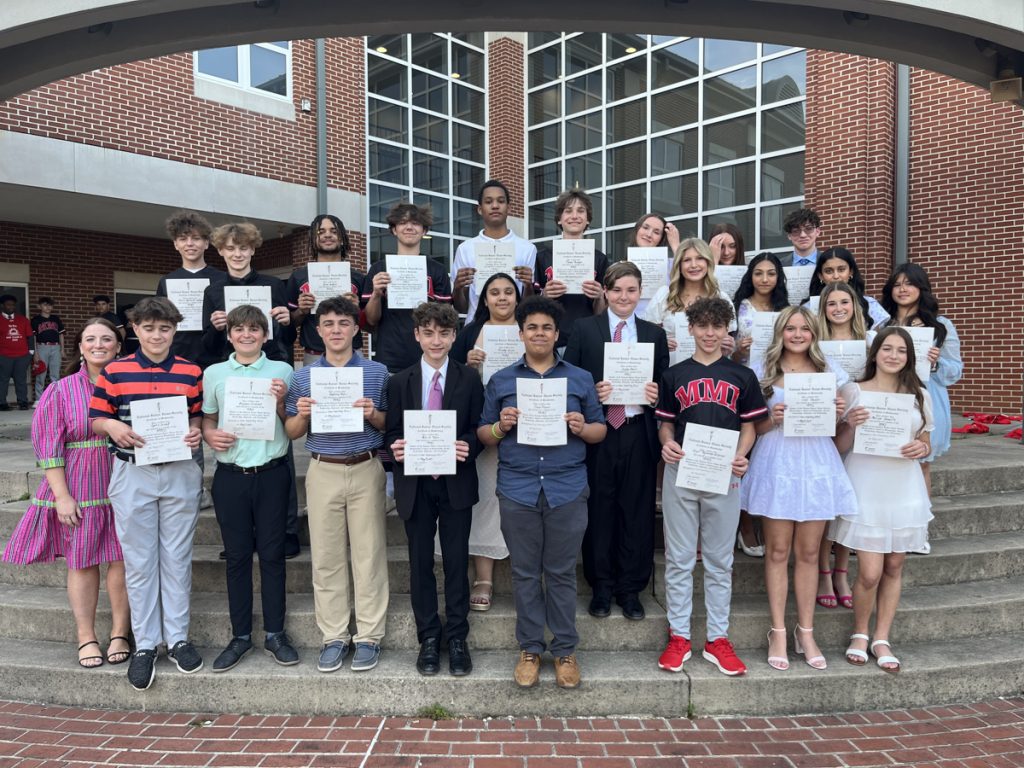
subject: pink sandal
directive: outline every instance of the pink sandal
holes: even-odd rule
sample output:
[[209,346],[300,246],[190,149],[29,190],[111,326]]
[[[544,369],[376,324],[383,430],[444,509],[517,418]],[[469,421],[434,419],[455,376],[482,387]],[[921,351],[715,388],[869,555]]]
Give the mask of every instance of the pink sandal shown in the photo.
[[[843,607],[847,609],[853,609],[853,594],[839,595],[836,589],[838,602]],[[840,573],[847,574],[849,569],[842,569],[834,568],[832,572],[834,573]],[[833,586],[835,590],[835,583],[833,578]]]
[[[819,594],[816,599],[817,603],[824,608],[833,609],[837,607],[838,603],[836,595],[832,594]],[[819,575],[826,576],[830,576],[834,572],[831,570],[819,570]]]

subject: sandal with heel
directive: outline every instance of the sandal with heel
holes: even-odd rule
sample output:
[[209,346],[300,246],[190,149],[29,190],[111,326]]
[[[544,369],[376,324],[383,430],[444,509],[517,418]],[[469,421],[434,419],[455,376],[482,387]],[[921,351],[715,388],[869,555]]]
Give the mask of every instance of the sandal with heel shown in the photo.
[[[834,576],[833,577],[833,587],[836,593],[838,604],[847,609],[853,609],[853,598],[852,594],[839,594],[837,589],[835,589],[835,585]],[[844,574],[848,574],[848,569],[842,569],[834,568],[831,573],[836,574],[840,573]]]
[[[868,659],[868,651],[855,648],[851,645],[845,652],[846,661],[851,665],[860,667],[865,665]],[[866,634],[857,633],[850,635],[850,640],[860,640],[869,641],[869,637]]]
[[[783,656],[774,656],[768,655],[767,662],[772,668],[781,671],[789,670],[789,662],[787,657]],[[785,638],[786,628],[777,628],[771,627],[767,634],[767,638],[770,644],[772,633],[781,632]]]
[[[824,608],[833,609],[837,607],[838,603],[836,596],[833,594],[819,594],[816,598],[817,603]],[[830,576],[833,574],[833,570],[819,570],[819,576]]]
[[798,632],[813,633],[813,628],[805,628],[797,624],[794,630],[794,642],[795,652],[800,655],[804,655],[806,664],[811,667],[817,670],[825,670],[827,667],[827,662],[824,656],[820,654],[812,657],[808,657],[805,652],[804,648],[799,639]]
[[[469,606],[470,610],[482,612],[488,611],[491,607],[492,603],[493,589],[493,583],[489,580],[477,580],[473,582]],[[476,591],[478,586],[482,586],[486,587],[486,591]]]

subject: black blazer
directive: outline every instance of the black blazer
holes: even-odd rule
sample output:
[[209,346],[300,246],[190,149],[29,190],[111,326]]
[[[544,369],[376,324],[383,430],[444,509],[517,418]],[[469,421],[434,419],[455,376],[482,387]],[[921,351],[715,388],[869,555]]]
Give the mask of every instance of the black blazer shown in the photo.
[[[479,501],[479,491],[475,460],[482,448],[476,433],[483,405],[484,391],[479,374],[474,370],[453,360],[450,356],[442,400],[443,409],[456,411],[457,438],[469,444],[470,452],[466,461],[457,463],[456,475],[444,477],[450,502],[455,509],[470,508]],[[385,424],[385,446],[390,452],[394,441],[404,438],[404,410],[422,410],[422,373],[420,360],[416,364],[392,376],[388,383],[388,407]],[[393,465],[395,499],[399,516],[404,520],[410,518],[417,495],[419,476],[405,476],[403,463],[395,461]]]
[[[603,364],[604,343],[612,341],[608,317],[608,309],[600,314],[578,319],[574,326],[563,356],[563,360],[589,371],[595,383],[604,380]],[[662,374],[669,366],[670,357],[665,331],[657,325],[636,317],[637,341],[642,343],[649,342],[655,345],[653,381],[660,383]],[[660,455],[661,448],[653,408],[645,406],[644,413],[649,442],[655,455]]]

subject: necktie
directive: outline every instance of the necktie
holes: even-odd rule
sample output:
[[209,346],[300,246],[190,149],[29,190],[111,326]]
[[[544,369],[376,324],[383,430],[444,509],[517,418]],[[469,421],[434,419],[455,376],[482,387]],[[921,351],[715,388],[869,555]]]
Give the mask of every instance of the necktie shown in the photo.
[[[440,371],[435,371],[432,381],[427,400],[426,409],[432,411],[441,410],[442,406],[442,398],[443,392],[440,385],[440,379],[441,375]],[[432,479],[438,479],[439,475],[432,475]]]
[[[607,423],[614,429],[618,429],[624,424],[626,419],[625,412],[625,407],[622,405],[611,405],[607,407],[606,418]],[[613,336],[613,342],[617,343],[621,343],[622,339],[622,331],[626,325],[626,321],[620,321],[616,327]]]
[[796,264],[797,266],[801,266],[810,265],[810,260],[802,257],[797,260]]

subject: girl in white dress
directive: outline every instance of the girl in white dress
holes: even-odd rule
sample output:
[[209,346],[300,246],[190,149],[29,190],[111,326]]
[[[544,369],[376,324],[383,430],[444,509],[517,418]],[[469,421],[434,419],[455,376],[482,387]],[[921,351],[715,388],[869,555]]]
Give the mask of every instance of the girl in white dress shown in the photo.
[[[901,458],[849,452],[845,465],[858,499],[859,514],[854,517],[842,515],[831,524],[829,538],[858,551],[858,572],[853,592],[854,606],[854,632],[845,656],[849,663],[859,666],[867,662],[869,649],[883,671],[894,673],[900,670],[900,662],[892,653],[889,637],[901,593],[902,571],[906,555],[927,541],[928,522],[932,519],[930,501],[919,461],[930,453],[930,433],[933,428],[930,395],[915,373],[914,347],[909,334],[901,327],[888,327],[879,332],[871,346],[863,379],[844,388],[843,393],[851,406],[837,432],[836,443],[841,452],[851,451],[856,429],[872,418],[869,410],[858,403],[862,392],[904,393],[915,396],[911,425],[912,439],[900,448]],[[869,644],[868,628],[872,612],[876,612],[874,641]]]

